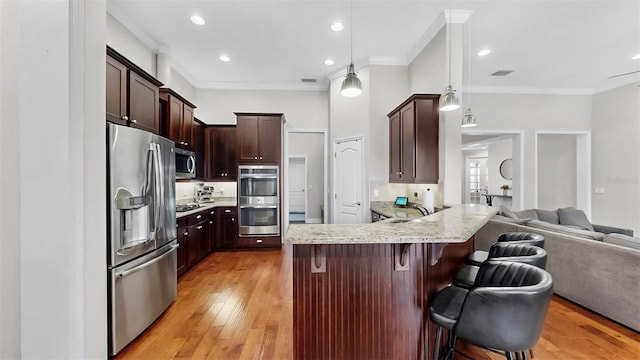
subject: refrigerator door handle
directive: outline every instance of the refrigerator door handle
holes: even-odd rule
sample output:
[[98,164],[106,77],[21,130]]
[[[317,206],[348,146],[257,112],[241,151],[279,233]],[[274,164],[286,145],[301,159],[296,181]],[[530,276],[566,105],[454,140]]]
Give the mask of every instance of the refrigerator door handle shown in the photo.
[[159,230],[159,226],[161,219],[162,204],[160,202],[161,197],[160,188],[160,169],[158,149],[157,144],[151,142],[150,146],[153,156],[152,162],[153,168],[153,195],[154,213],[154,217],[153,230],[150,235],[150,239],[155,240],[156,236]]
[[162,166],[163,163],[161,147],[159,143],[155,144],[156,152],[156,165],[159,188],[158,198],[159,200],[159,222],[155,226],[156,230],[156,234],[163,234],[164,225],[165,207],[165,183],[164,172]]
[[130,269],[119,272],[115,274],[117,278],[123,278],[134,273],[139,271],[154,264],[171,255],[180,245],[176,244],[172,245],[170,250],[152,260]]

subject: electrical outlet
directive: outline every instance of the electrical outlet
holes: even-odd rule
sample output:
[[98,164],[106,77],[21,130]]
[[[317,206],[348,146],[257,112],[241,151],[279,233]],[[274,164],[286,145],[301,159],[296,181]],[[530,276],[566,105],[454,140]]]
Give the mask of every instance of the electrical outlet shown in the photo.
[[375,198],[379,197],[379,191],[378,189],[374,189],[373,192],[373,197]]
[[417,198],[419,197],[419,193],[418,192],[414,192],[413,195],[416,199]]
[[605,194],[605,188],[601,187],[596,187],[595,189],[595,193],[598,194]]

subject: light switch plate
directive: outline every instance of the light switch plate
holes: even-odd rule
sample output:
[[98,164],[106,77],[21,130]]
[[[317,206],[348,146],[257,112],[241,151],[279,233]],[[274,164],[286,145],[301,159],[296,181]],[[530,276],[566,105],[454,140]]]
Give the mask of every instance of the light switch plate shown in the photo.
[[595,189],[595,193],[598,194],[605,194],[605,188],[601,187],[596,187]]

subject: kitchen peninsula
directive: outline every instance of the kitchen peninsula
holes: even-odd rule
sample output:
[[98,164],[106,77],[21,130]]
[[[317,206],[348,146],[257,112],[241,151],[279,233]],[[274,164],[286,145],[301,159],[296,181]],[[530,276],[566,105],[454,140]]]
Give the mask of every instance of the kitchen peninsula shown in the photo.
[[465,204],[451,207],[431,215],[410,221],[394,218],[369,224],[348,224],[290,225],[285,241],[293,246],[294,359],[320,358],[325,359],[423,359],[424,354],[433,354],[435,329],[428,319],[428,301],[432,295],[451,281],[453,274],[464,265],[464,258],[473,251],[473,236],[497,212],[496,208],[472,204]]

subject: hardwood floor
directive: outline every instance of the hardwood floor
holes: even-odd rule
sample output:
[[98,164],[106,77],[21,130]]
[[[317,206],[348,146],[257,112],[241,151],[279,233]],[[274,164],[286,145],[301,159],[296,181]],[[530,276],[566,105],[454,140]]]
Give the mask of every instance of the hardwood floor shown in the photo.
[[[159,319],[115,358],[119,360],[132,359],[221,359],[225,360],[242,359],[292,359],[292,289],[291,246],[286,246],[281,250],[225,252],[211,254],[178,280],[178,298]],[[640,359],[640,334],[597,315],[561,298],[554,296],[550,307],[541,339],[534,349],[536,359]],[[458,348],[477,359],[505,359],[499,355],[460,343]]]

